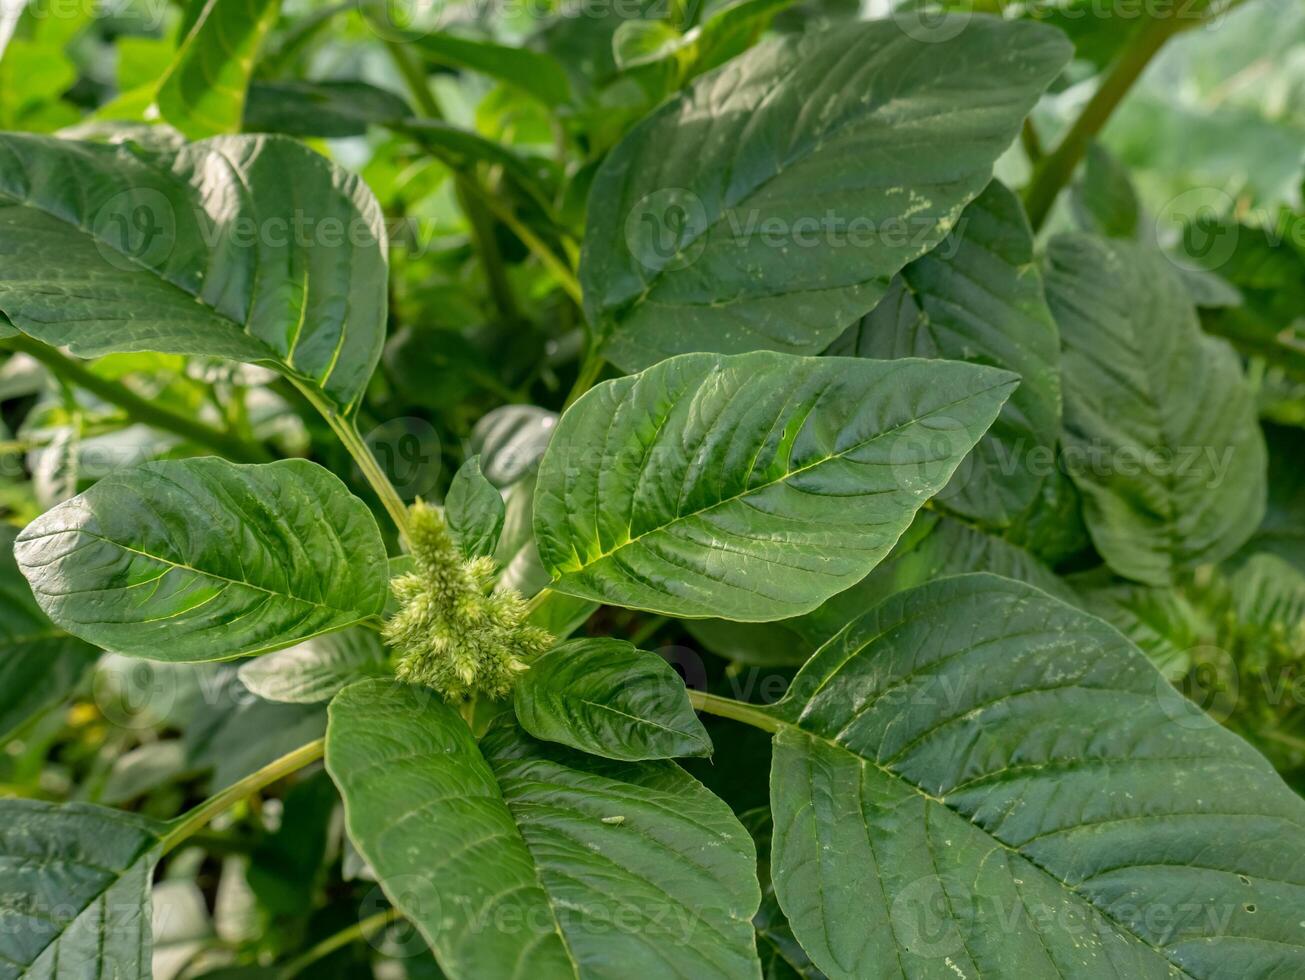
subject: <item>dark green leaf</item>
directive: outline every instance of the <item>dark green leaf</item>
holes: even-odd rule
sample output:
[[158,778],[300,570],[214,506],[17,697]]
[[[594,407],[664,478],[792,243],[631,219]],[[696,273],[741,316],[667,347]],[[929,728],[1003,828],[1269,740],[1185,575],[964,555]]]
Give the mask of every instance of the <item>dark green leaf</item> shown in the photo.
[[160,854],[163,826],[133,814],[82,804],[56,805],[37,801],[0,799],[0,977],[6,980],[75,977],[79,980],[147,980],[151,977],[150,890],[153,868]]
[[886,555],[923,503],[941,488],[989,425],[1014,386],[1013,375],[993,368],[942,361],[813,358],[758,352],[733,356],[703,354],[678,356],[635,376],[604,383],[588,392],[564,415],[540,467],[535,507],[535,537],[544,565],[554,577],[553,588],[572,595],[678,616],[764,621],[802,614],[861,579]]
[[388,582],[384,545],[371,512],[337,478],[315,464],[298,459],[248,467],[211,458],[151,463],[110,475],[83,494],[42,515],[19,535],[15,553],[39,603],[55,624],[100,647],[159,660],[209,661],[267,652],[351,625],[382,613]]
[[1167,684],[1141,653],[1110,626],[1021,584],[983,574],[947,579],[892,597],[827,646],[802,671],[782,705],[771,779],[775,826],[772,869],[779,900],[807,953],[829,977],[938,976],[1193,978],[1293,974],[1305,967],[1305,939],[1301,927],[1304,804],[1253,748],[1208,718]]
[[1191,650],[1207,635],[1208,625],[1182,594],[1171,588],[1158,588],[1110,579],[1108,575],[1103,579],[1096,575],[1075,582],[1078,595],[1077,604],[1115,626],[1147,655],[1155,666],[1168,678],[1175,681],[1183,676],[1191,665]]
[[175,148],[93,144],[15,134],[0,135],[0,310],[17,328],[39,340],[86,357],[141,350],[220,357],[269,364],[321,396],[342,413],[352,413],[380,355],[386,320],[386,243],[380,207],[361,181],[291,139],[266,136],[221,137]]
[[1305,468],[1299,464],[1305,457],[1305,433],[1298,429],[1271,425],[1264,428],[1269,455],[1268,482],[1268,501],[1264,519],[1243,549],[1243,553],[1269,552],[1282,558],[1305,574]]
[[728,808],[671,762],[610,762],[530,739],[512,725],[498,725],[478,747],[464,721],[431,692],[384,681],[365,681],[347,688],[332,702],[326,764],[345,798],[348,832],[390,897],[427,938],[444,972],[457,980],[520,975],[524,970],[536,980],[678,976],[701,978],[757,978],[759,973],[750,918],[759,900],[753,844]]
[[1127,172],[1113,155],[1098,143],[1093,143],[1088,150],[1080,177],[1072,184],[1070,200],[1080,228],[1085,231],[1111,238],[1132,239],[1137,238],[1140,204]]
[[1264,514],[1266,451],[1256,420],[1253,395],[1237,356],[1225,343],[1201,334],[1191,297],[1163,254],[1142,246],[1083,235],[1062,235],[1051,241],[1046,293],[1062,334],[1065,407],[1065,454],[1070,474],[1084,497],[1085,520],[1097,549],[1116,573],[1148,584],[1165,585],[1181,569],[1227,557],[1248,539]]
[[1058,33],[1034,24],[975,17],[938,44],[914,39],[894,20],[853,24],[762,44],[701,79],[630,132],[603,163],[591,190],[581,274],[589,319],[609,338],[604,352],[620,367],[635,371],[676,353],[707,350],[729,353],[760,349],[816,354],[882,298],[894,273],[938,244],[991,177],[993,163],[1015,137],[1023,117],[1068,58],[1070,48]]
[[954,359],[1002,367],[1019,374],[1022,380],[991,428],[937,499],[949,509],[992,526],[1004,526],[1030,505],[1038,491],[1042,473],[1051,462],[1060,426],[1059,338],[1034,260],[1032,233],[1017,196],[995,180],[962,213],[955,231],[935,250],[906,266],[881,303],[833,344],[828,353],[889,359],[907,356]]
[[496,549],[504,526],[506,507],[500,492],[486,478],[481,471],[479,456],[467,460],[455,474],[445,501],[445,517],[450,530],[462,551],[469,558],[493,555]]
[[535,661],[514,689],[515,712],[522,727],[534,737],[560,743],[606,758],[630,761],[711,755],[712,742],[692,709],[682,679],[664,658],[614,638],[577,639],[556,647]]
[[365,135],[369,125],[392,123],[409,117],[413,114],[404,100],[390,91],[359,81],[289,81],[257,81],[250,86],[244,110],[243,129],[248,132],[281,133],[301,137],[340,138]]

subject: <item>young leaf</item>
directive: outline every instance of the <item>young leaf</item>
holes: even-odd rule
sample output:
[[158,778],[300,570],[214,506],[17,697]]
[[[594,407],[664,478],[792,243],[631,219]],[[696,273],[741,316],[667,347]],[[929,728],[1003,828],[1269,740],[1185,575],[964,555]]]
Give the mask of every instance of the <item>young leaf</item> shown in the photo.
[[35,602],[31,590],[19,571],[13,553],[16,530],[0,525],[0,651],[0,739],[6,738],[31,717],[61,702],[71,693],[86,670],[97,658],[100,651],[54,627]]
[[1034,261],[1033,236],[1017,196],[996,180],[963,211],[955,230],[937,249],[906,266],[881,303],[833,344],[827,353],[882,358],[909,356],[956,359],[1002,367],[1021,375],[1021,382],[990,429],[938,498],[948,509],[991,526],[1003,527],[1029,506],[1038,492],[1041,476],[1033,460],[1052,460],[1060,426],[1059,335],[1044,297],[1042,281]]
[[487,480],[481,471],[479,456],[468,459],[460,468],[454,477],[445,501],[445,517],[452,535],[467,558],[493,555],[497,546],[504,526],[506,507],[500,492]]
[[381,675],[387,672],[385,650],[376,631],[362,627],[352,627],[342,631],[317,637],[295,646],[248,661],[239,668],[239,681],[258,697],[275,702],[307,704],[328,701],[345,686],[366,675]]
[[665,659],[613,638],[578,639],[556,647],[535,661],[513,690],[516,715],[522,727],[537,738],[560,743],[605,758],[630,761],[711,755],[711,739],[693,711],[683,681]]
[[209,661],[267,652],[380,615],[388,584],[384,545],[371,512],[329,472],[308,461],[291,460],[262,465],[238,465],[214,458],[152,463],[115,473],[31,523],[17,538],[16,557],[41,607],[59,627],[95,645],[137,656],[174,661]]
[[720,978],[760,978],[750,918],[759,903],[754,847],[728,808],[672,762],[613,763],[534,741],[511,725],[499,724],[477,746],[465,722],[432,692],[374,679],[345,688],[331,705],[326,754],[328,769],[344,796],[349,834],[392,900],[428,940],[443,971],[454,980],[528,974],[537,980],[577,980],[669,975]]
[[1291,973],[1305,965],[1305,941],[1299,923],[1305,887],[1297,871],[1305,858],[1305,806],[1257,752],[1171,688],[1140,653],[1110,626],[1025,585],[987,575],[966,575],[897,594],[850,627],[806,665],[781,705],[772,771],[773,881],[794,932],[818,967],[832,978],[937,974],[1037,976],[1215,977]]
[[589,319],[607,336],[606,357],[626,370],[638,370],[676,353],[695,351],[739,352],[756,349],[816,354],[882,298],[894,273],[938,244],[955,225],[963,208],[990,181],[993,163],[1015,138],[1021,121],[1071,54],[1063,36],[1038,24],[973,17],[945,41],[916,40],[894,19],[848,24],[762,44],[701,79],[632,130],[603,163],[590,193],[581,275]]
[[1136,244],[1075,234],[1054,238],[1048,252],[1047,296],[1063,338],[1065,452],[1069,470],[1084,498],[1085,518],[1095,546],[1116,573],[1150,585],[1167,585],[1178,570],[1228,557],[1256,530],[1265,508],[1266,455],[1250,389],[1237,356],[1225,342],[1202,335],[1185,285],[1161,253]]
[[21,332],[84,357],[141,350],[220,357],[267,364],[292,378],[345,415],[353,411],[380,355],[386,320],[386,244],[380,208],[363,183],[292,139],[267,136],[221,137],[178,147],[97,144],[5,133],[0,138],[0,310]]
[[1015,385],[1014,376],[999,369],[944,361],[813,358],[760,352],[733,356],[690,354],[664,361],[639,375],[604,383],[589,391],[563,417],[540,466],[534,520],[539,553],[559,592],[676,616],[765,621],[799,615],[858,581],[884,557],[926,500],[943,487],[993,419]]
[[159,857],[164,826],[133,814],[77,803],[56,805],[35,800],[0,800],[0,892],[4,897],[0,912],[0,977],[7,979],[73,977],[85,980],[148,980],[151,976],[150,888],[153,868]]
[[191,139],[236,132],[240,129],[248,84],[263,40],[276,22],[281,0],[196,0],[197,14],[159,86],[155,101],[163,118]]

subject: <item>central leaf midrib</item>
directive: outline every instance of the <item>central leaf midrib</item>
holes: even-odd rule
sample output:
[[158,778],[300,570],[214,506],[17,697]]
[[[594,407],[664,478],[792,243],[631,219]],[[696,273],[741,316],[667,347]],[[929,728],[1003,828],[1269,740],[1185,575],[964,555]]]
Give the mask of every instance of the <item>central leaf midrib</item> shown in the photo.
[[780,484],[831,461],[842,458],[908,426],[917,424],[925,419],[954,406],[973,399],[1011,382],[1007,380],[972,392],[964,396],[937,406],[925,414],[900,422],[838,452],[820,458],[799,468],[788,471],[765,483],[749,487],[737,493],[688,513],[675,515],[672,519],[640,533],[574,568],[565,570],[559,578],[582,572],[649,536],[662,532],[673,526]]

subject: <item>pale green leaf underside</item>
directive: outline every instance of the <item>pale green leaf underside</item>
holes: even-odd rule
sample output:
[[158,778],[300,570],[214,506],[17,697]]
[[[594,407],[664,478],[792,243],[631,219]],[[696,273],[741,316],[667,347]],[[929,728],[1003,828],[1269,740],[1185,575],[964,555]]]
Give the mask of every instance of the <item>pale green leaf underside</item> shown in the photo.
[[943,486],[995,417],[1016,383],[1013,375],[995,368],[944,361],[809,358],[759,351],[740,355],[688,354],[665,361],[638,375],[607,382],[591,390],[564,415],[540,466],[533,521],[539,552],[556,590],[596,600],[678,616],[763,621],[803,614],[863,578],[891,548],[923,503]]
[[506,512],[505,503],[500,493],[482,473],[480,459],[477,455],[467,460],[455,474],[445,501],[445,517],[450,530],[462,551],[468,557],[490,556],[494,553],[503,529]]
[[16,529],[0,525],[0,740],[4,739],[35,714],[60,702],[70,694],[85,671],[98,655],[98,650],[54,627],[37,605],[29,587],[17,567],[13,551]]
[[0,980],[148,980],[151,976],[150,882],[159,851],[162,827],[144,818],[114,810],[81,804],[56,805],[28,800],[0,800]]
[[939,243],[990,178],[993,163],[1015,138],[1021,121],[1067,60],[1071,50],[1061,34],[1036,24],[975,16],[950,38],[919,41],[892,19],[853,24],[761,44],[705,76],[633,129],[601,165],[590,195],[581,276],[589,319],[609,334],[606,356],[625,370],[638,370],[671,355],[691,351],[740,352],[757,349],[816,354],[880,300],[895,272]]
[[1021,382],[990,429],[937,499],[950,510],[991,526],[1002,527],[1027,508],[1036,495],[1043,475],[1036,464],[1049,467],[1060,431],[1059,335],[1044,297],[1042,281],[1034,258],[1032,233],[1017,196],[995,180],[964,210],[953,233],[935,250],[906,266],[878,305],[832,345],[828,353],[886,359],[909,356],[954,359],[997,366],[1019,374]]
[[206,0],[188,36],[182,42],[159,87],[155,100],[163,118],[191,139],[240,131],[247,91],[258,53],[264,39],[275,23],[279,12],[280,0]]
[[710,755],[713,744],[690,704],[682,679],[665,659],[619,639],[589,638],[561,644],[531,663],[530,669],[518,682],[513,692],[516,715],[522,727],[534,737],[566,745],[602,757],[628,761]]
[[1258,753],[1172,689],[1138,651],[1110,626],[1023,584],[985,574],[941,580],[892,597],[826,645],[801,672],[782,705],[771,778],[775,828],[772,867],[779,898],[798,939],[830,978],[945,976],[1156,978],[1288,977],[1305,971],[1305,806]]
[[332,702],[326,763],[345,800],[348,832],[390,896],[429,941],[443,971],[454,980],[526,976],[539,980],[670,976],[760,978],[750,918],[759,903],[753,843],[727,807],[671,762],[614,763],[535,741],[509,724],[495,727],[478,748],[462,718],[430,692],[376,679],[348,687]]
[[18,134],[0,134],[0,312],[25,334],[85,357],[142,350],[221,357],[268,364],[322,394],[338,411],[353,411],[379,357],[386,323],[385,231],[379,206],[362,182],[294,140],[271,136],[222,136],[173,149],[95,144]]
[[15,555],[41,607],[60,628],[106,649],[159,660],[208,661],[267,652],[380,615],[388,592],[385,548],[372,514],[337,478],[315,464],[298,459],[248,467],[211,458],[151,463],[110,475],[79,496],[42,515],[18,536]]
[[1188,291],[1164,255],[1146,246],[1076,234],[1054,238],[1048,250],[1047,298],[1062,335],[1065,456],[1071,476],[1083,495],[1085,520],[1095,546],[1114,572],[1151,585],[1167,585],[1181,569],[1226,558],[1250,537],[1265,512],[1266,454],[1252,393],[1238,357],[1225,342],[1201,334]]
[[239,669],[239,680],[258,697],[275,702],[306,704],[328,701],[344,687],[361,677],[388,673],[386,651],[375,629],[359,626],[316,637],[305,642],[246,662]]

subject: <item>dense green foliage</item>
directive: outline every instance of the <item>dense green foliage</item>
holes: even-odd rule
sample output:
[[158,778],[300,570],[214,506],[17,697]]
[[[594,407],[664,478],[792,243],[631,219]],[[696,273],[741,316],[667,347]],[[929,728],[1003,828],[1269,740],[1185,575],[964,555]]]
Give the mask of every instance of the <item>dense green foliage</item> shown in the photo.
[[1276,0],[1033,4],[724,0],[658,5],[311,4],[292,0],[135,0],[88,6],[31,0],[0,11],[0,980],[333,980],[981,978],[1289,978],[1305,974],[1305,14]]

